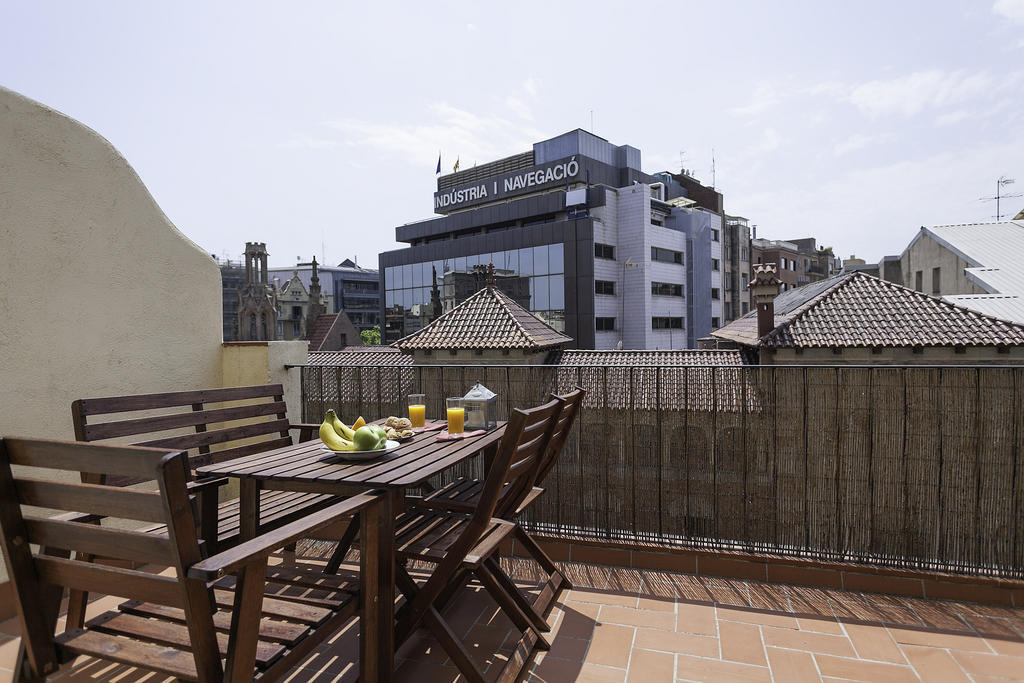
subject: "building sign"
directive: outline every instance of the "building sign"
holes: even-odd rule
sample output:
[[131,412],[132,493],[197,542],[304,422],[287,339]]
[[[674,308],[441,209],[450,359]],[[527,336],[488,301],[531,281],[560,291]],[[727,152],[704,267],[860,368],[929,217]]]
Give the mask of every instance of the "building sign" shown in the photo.
[[580,165],[575,156],[569,158],[534,167],[526,171],[518,171],[434,193],[435,212],[444,214],[454,210],[486,202],[499,200],[561,185],[580,177]]

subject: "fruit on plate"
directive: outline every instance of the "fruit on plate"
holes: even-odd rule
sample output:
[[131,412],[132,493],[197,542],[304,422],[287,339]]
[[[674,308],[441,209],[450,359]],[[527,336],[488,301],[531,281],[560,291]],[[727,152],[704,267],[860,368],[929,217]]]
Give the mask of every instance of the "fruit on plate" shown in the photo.
[[367,425],[363,417],[359,416],[357,420],[353,424],[351,428],[353,431],[357,430],[361,427]]
[[353,442],[344,438],[338,434],[329,416],[325,416],[325,420],[321,425],[318,432],[321,440],[330,450],[337,451],[347,451],[354,450]]
[[338,435],[348,440],[353,438],[355,429],[348,427],[342,422],[333,409],[329,409],[325,415],[325,422],[330,422]]
[[374,425],[360,427],[355,431],[352,442],[354,446],[355,450],[363,451],[380,450],[385,448],[387,439],[386,434],[383,429]]

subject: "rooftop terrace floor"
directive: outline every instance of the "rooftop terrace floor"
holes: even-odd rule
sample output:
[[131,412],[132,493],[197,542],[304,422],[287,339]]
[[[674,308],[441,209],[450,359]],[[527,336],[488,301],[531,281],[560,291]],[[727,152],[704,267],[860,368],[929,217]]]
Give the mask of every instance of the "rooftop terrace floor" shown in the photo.
[[[525,680],[537,683],[573,681],[868,681],[969,681],[1024,680],[1024,609],[747,581],[565,562],[562,566],[575,588],[562,594],[549,616],[552,649],[536,656]],[[511,624],[478,584],[470,584],[447,611],[448,619],[492,677],[501,667],[514,639]],[[311,655],[288,676],[289,681],[356,681],[357,626],[351,625]],[[463,680],[432,636],[422,628],[397,652],[398,680],[416,683]],[[62,681],[159,681],[159,676],[82,657],[55,679]],[[11,674],[18,648],[17,620],[0,623],[0,679]],[[516,559],[503,562],[523,587],[534,586],[536,565]],[[115,606],[119,600],[105,597],[90,604],[90,616]]]

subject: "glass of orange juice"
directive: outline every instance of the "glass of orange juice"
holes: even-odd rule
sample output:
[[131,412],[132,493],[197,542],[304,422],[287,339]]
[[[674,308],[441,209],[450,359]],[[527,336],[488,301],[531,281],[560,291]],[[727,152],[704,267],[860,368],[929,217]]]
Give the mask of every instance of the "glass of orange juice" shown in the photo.
[[455,397],[446,399],[448,434],[461,434],[464,430],[464,418],[465,412],[462,397]]
[[424,427],[425,421],[425,394],[409,394],[408,399],[409,418],[413,428],[420,428]]

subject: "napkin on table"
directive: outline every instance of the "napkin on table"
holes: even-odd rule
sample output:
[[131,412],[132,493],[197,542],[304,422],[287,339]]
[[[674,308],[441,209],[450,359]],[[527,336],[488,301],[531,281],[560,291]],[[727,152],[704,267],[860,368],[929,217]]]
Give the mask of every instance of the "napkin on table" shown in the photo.
[[460,439],[478,436],[486,433],[487,430],[482,429],[461,433],[459,434],[451,434],[446,430],[439,433],[436,438],[437,441],[457,440]]

